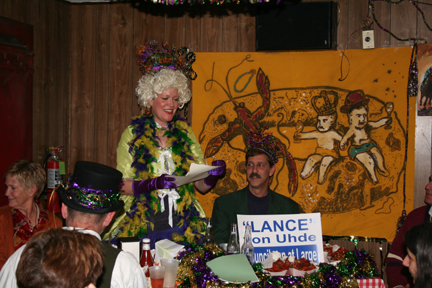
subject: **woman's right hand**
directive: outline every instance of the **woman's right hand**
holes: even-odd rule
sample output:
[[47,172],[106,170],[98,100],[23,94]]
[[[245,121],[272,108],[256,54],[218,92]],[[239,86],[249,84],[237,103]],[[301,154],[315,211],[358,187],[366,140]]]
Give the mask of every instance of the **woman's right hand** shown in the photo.
[[178,187],[173,181],[176,179],[166,174],[164,174],[160,176],[155,178],[138,181],[133,181],[132,186],[132,190],[134,195],[138,196],[140,194],[146,193],[154,190],[161,189],[174,189]]

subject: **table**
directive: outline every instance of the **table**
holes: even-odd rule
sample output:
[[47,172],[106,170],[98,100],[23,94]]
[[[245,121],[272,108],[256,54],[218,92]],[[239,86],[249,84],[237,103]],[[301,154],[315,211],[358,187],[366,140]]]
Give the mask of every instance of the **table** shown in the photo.
[[377,277],[373,277],[371,278],[361,279],[357,279],[358,285],[359,283],[359,288],[386,288],[386,286],[384,282],[381,278]]

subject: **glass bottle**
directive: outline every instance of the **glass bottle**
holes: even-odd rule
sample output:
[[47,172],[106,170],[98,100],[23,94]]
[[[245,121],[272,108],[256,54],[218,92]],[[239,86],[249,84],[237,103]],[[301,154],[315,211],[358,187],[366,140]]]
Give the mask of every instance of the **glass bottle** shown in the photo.
[[252,230],[250,225],[246,225],[245,227],[244,242],[241,248],[241,253],[246,255],[246,256],[251,264],[255,263],[254,262],[254,247],[252,243]]
[[204,243],[215,243],[214,238],[212,232],[212,225],[211,218],[207,218],[206,223],[206,231],[204,239]]
[[141,268],[143,266],[146,277],[150,277],[149,268],[149,267],[153,266],[153,260],[150,249],[150,239],[148,238],[144,238],[143,240],[142,249],[142,253],[140,261]]
[[230,254],[238,254],[240,253],[239,244],[237,238],[237,224],[233,223],[232,225],[231,223],[231,232],[228,245],[227,246],[227,253]]

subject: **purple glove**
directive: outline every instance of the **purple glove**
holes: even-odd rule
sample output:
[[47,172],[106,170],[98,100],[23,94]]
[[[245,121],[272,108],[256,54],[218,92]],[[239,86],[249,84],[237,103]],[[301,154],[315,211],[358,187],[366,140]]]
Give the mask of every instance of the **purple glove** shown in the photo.
[[210,187],[214,187],[219,179],[223,177],[226,171],[226,164],[224,160],[216,160],[212,162],[212,166],[222,166],[215,169],[208,171],[209,175],[209,176],[204,179],[204,183],[208,186]]
[[134,195],[138,196],[140,194],[146,193],[155,190],[159,189],[163,189],[178,188],[177,184],[171,182],[175,180],[176,179],[166,174],[161,175],[161,176],[151,179],[144,180],[140,181],[134,181],[132,184],[132,188]]

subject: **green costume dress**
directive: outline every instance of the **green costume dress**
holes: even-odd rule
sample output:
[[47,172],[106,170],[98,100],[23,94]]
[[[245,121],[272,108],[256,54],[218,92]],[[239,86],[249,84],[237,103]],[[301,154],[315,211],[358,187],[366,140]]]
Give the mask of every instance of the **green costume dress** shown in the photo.
[[[139,195],[139,197],[122,195],[120,199],[125,202],[124,210],[119,211],[108,232],[104,233],[104,240],[108,239],[110,234],[116,237],[127,237],[136,236],[142,239],[147,237],[156,238],[152,233],[157,233],[157,239],[171,239],[176,242],[185,242],[194,243],[204,231],[204,224],[205,213],[196,199],[193,182],[173,189],[161,189]],[[141,116],[133,120],[131,125],[123,132],[117,150],[117,169],[122,172],[124,179],[140,180],[154,178],[164,174],[182,176],[186,175],[189,170],[191,163],[204,164],[200,143],[196,139],[189,125],[183,120],[176,116],[169,122],[164,135],[168,137],[166,148],[161,148],[156,140],[160,128],[152,117],[145,117]],[[168,210],[169,212],[166,220],[173,229],[161,231],[154,227],[154,218],[161,215],[157,214]],[[164,199],[168,197],[168,205],[164,204]]]

